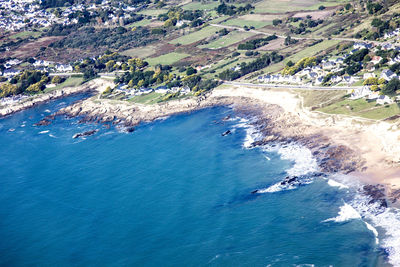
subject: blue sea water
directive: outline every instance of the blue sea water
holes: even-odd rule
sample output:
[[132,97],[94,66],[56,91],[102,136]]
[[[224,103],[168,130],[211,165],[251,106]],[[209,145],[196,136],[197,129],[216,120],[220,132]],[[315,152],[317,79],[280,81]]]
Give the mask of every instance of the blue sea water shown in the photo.
[[[131,134],[124,133],[113,127],[109,129],[99,124],[79,124],[77,119],[58,118],[50,126],[34,127],[33,123],[80,97],[76,96],[42,105],[0,120],[0,266],[385,266],[386,254],[375,241],[376,237],[363,221],[355,216],[339,220],[341,210],[350,197],[349,190],[329,185],[327,179],[314,178],[311,183],[288,190],[277,190],[262,194],[250,194],[255,189],[269,188],[284,179],[296,163],[274,150],[243,148],[249,130],[238,126],[238,120],[220,121],[227,115],[236,116],[230,108],[212,108],[141,125]],[[96,135],[80,139],[71,139],[75,133],[92,129],[101,129]],[[220,135],[228,129],[232,130],[232,135]]]

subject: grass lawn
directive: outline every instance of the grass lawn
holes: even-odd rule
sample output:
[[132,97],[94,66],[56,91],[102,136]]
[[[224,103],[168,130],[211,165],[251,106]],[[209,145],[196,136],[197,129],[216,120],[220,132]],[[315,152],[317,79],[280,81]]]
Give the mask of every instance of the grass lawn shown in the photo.
[[382,105],[377,105],[375,101],[368,102],[366,99],[351,100],[347,99],[335,103],[317,110],[331,114],[342,114],[362,117],[365,118],[379,120],[384,119],[400,114],[400,107],[396,104],[381,106]]
[[199,48],[203,48],[216,49],[229,46],[236,43],[240,42],[256,34],[249,32],[235,31],[231,31],[228,35],[220,37],[220,38],[208,44],[199,46]]
[[15,39],[19,38],[24,39],[31,37],[38,37],[43,33],[41,32],[25,31],[21,32],[20,32],[10,36],[10,39]]
[[180,60],[189,56],[190,56],[189,54],[172,52],[172,53],[167,54],[159,56],[160,57],[151,58],[147,58],[146,60],[149,64],[155,66],[153,65],[161,64],[166,65],[170,65]]
[[211,24],[216,24],[221,22],[229,18],[229,16],[225,15],[218,17],[208,22]]
[[245,26],[251,27],[252,26],[256,28],[256,29],[261,28],[268,25],[272,25],[272,21],[259,21],[245,20],[238,18],[236,19],[231,19],[222,23],[224,25],[242,27],[242,28]]
[[143,20],[132,23],[128,25],[125,26],[129,28],[135,27],[142,26],[148,26],[146,25],[150,24],[151,20],[145,19],[143,19]]
[[366,118],[379,120],[388,118],[400,114],[400,109],[398,105],[396,104],[391,104],[393,105],[385,106],[380,106],[379,108],[369,111],[364,112],[361,116]]
[[181,7],[185,10],[211,10],[217,7],[220,3],[218,2],[211,1],[207,3],[197,2],[192,2]]
[[145,95],[136,96],[130,99],[129,101],[136,103],[147,104],[153,104],[158,102],[162,100],[163,94],[153,92]]
[[122,52],[120,54],[127,56],[141,58],[146,58],[154,54],[156,50],[156,46],[151,45],[147,45],[149,46],[135,48],[129,49]]
[[143,10],[137,13],[140,14],[150,16],[157,16],[164,13],[166,13],[169,11],[166,9],[147,9]]
[[255,4],[255,13],[283,13],[292,11],[309,10],[316,10],[322,5],[326,7],[339,5],[345,3],[345,1],[337,0],[332,1],[328,0],[329,1],[309,0],[288,0],[284,1],[280,0],[264,0]]
[[215,27],[209,26],[207,26],[198,31],[196,31],[180,37],[169,42],[169,43],[174,44],[179,44],[177,43],[184,45],[191,44],[206,38],[218,31],[220,29]]
[[62,83],[54,87],[50,88],[47,88],[43,91],[46,92],[46,93],[54,90],[62,89],[68,87],[75,87],[81,85],[84,79],[82,78],[84,77],[69,77]]
[[345,91],[341,90],[335,91],[331,90],[323,91],[301,90],[295,90],[303,99],[303,103],[304,107],[312,107],[325,106],[333,103],[336,102],[342,98],[346,93]]

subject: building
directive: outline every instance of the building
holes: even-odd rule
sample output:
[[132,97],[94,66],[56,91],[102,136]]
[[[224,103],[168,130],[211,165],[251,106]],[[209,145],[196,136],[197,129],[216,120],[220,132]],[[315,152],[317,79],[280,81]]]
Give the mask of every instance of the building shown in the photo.
[[394,78],[397,78],[397,75],[390,70],[388,69],[384,70],[383,70],[381,74],[380,78],[384,78],[387,81],[389,81]]
[[379,104],[382,105],[389,104],[389,105],[394,103],[395,102],[386,95],[380,95],[376,101],[378,105]]

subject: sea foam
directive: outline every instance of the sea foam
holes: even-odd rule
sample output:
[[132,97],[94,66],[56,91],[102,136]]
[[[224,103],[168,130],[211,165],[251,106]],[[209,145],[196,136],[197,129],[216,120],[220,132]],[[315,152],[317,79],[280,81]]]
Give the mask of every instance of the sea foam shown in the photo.
[[353,207],[346,203],[344,203],[344,205],[340,207],[340,209],[337,217],[332,218],[322,221],[324,222],[328,222],[332,221],[337,222],[345,222],[354,219],[361,219],[361,216]]

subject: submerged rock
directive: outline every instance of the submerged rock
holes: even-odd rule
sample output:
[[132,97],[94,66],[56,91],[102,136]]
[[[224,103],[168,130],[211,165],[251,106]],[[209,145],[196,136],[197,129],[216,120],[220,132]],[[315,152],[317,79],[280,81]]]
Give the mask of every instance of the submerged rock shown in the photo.
[[366,185],[363,187],[364,193],[370,197],[371,199],[369,202],[369,204],[373,204],[377,203],[381,208],[387,208],[388,206],[386,199],[385,188],[383,185],[377,184],[379,185]]
[[126,130],[126,132],[131,133],[135,131],[135,128],[133,127],[128,127]]
[[232,131],[229,130],[225,131],[223,134],[222,132],[222,136],[225,136],[231,134],[231,132]]
[[96,133],[97,132],[99,131],[97,130],[89,130],[91,131],[87,131],[82,133],[78,133],[73,136],[73,139],[80,138],[78,137],[90,136]]
[[43,119],[38,122],[33,125],[35,126],[47,126],[51,124],[52,122],[52,121],[45,118],[46,119]]

